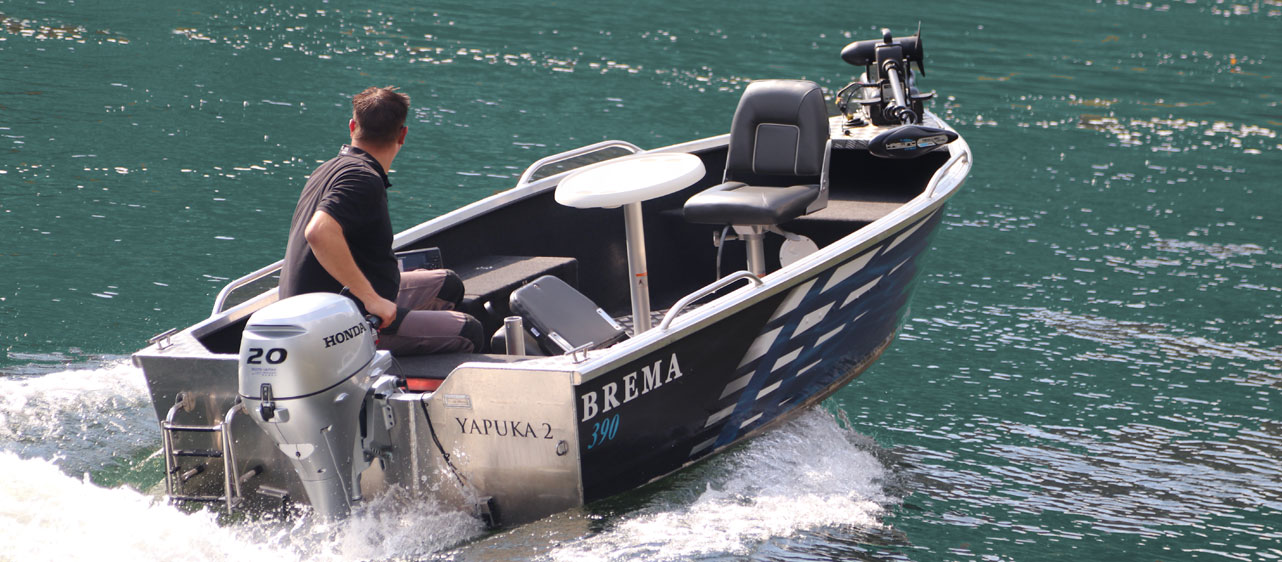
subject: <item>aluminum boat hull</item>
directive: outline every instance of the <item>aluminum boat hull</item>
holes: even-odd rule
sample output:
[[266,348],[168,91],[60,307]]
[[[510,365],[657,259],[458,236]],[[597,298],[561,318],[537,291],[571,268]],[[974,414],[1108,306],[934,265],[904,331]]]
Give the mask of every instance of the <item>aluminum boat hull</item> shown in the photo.
[[[402,376],[444,378],[435,392],[404,391],[392,397],[392,448],[361,478],[364,497],[387,492],[429,497],[464,508],[487,507],[506,525],[528,521],[639,487],[716,454],[807,409],[856,378],[890,345],[905,316],[922,257],[942,216],[944,204],[962,185],[972,165],[969,147],[961,139],[935,150],[938,154],[887,172],[869,172],[892,191],[908,194],[888,204],[882,197],[831,220],[798,225],[826,236],[818,251],[748,283],[716,293],[697,308],[675,312],[661,325],[608,348],[550,357],[474,355],[403,362]],[[306,504],[306,494],[283,453],[247,416],[238,415],[236,342],[248,316],[277,299],[270,287],[233,306],[220,301],[210,319],[159,338],[133,356],[146,378],[159,421],[192,426],[222,426],[226,440],[212,433],[187,433],[173,447],[224,452],[224,462],[207,461],[199,471],[180,465],[168,493],[177,498],[202,496],[236,508],[268,509],[281,504]],[[564,172],[537,179],[526,178],[516,187],[414,227],[396,236],[396,248],[456,245],[460,230],[480,221],[533,214],[522,206],[538,205],[539,212],[553,214],[550,196]],[[664,228],[664,213],[716,179],[725,163],[726,135],[655,150],[696,154],[709,169],[708,180],[668,199],[646,204],[647,236]],[[849,181],[833,183],[838,216],[842,197],[857,202],[862,164],[881,163],[834,117],[834,170],[844,170]],[[609,285],[617,244],[577,256],[584,291],[613,311],[623,312],[623,290]],[[696,278],[657,286],[656,304],[667,305],[712,278]],[[477,254],[519,252],[539,243],[507,240],[472,244]],[[615,237],[617,230],[549,233],[541,243],[574,247],[558,238]],[[586,228],[617,223],[618,217],[601,212],[582,222]],[[680,277],[687,268],[654,266],[655,279]],[[700,247],[708,242],[705,234],[683,243]],[[680,254],[680,240],[658,250]],[[867,208],[878,209],[873,216],[851,219]],[[933,115],[926,115],[930,125],[947,127]],[[856,163],[841,169],[839,159],[850,157]],[[270,280],[271,266],[256,275]]]

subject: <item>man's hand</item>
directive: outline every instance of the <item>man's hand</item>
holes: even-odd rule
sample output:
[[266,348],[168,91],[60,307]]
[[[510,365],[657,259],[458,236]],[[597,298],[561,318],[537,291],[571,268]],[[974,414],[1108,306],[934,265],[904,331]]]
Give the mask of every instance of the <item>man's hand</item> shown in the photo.
[[385,329],[396,319],[397,313],[396,304],[390,301],[376,295],[371,300],[362,300],[362,302],[369,313],[379,317],[383,321],[379,329]]

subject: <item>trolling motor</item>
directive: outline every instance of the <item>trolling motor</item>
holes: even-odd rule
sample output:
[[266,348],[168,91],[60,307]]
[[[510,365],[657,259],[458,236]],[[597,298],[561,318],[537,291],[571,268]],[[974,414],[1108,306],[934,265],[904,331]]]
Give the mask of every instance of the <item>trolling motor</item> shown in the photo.
[[[882,29],[882,39],[858,41],[848,44],[841,52],[842,59],[850,64],[866,68],[860,80],[850,83],[837,94],[838,107],[847,120],[847,126],[900,126],[877,136],[869,143],[869,150],[874,155],[887,158],[914,158],[959,138],[955,132],[921,125],[925,101],[934,98],[935,92],[922,93],[918,90],[911,65],[915,63],[919,72],[924,75],[924,53],[919,26],[917,34],[895,40],[889,29]],[[857,115],[849,111],[852,98],[860,104]]]
[[314,293],[291,297],[268,306],[250,316],[241,341],[239,364],[239,395],[252,420],[274,440],[296,470],[314,511],[324,520],[346,517],[354,501],[361,499],[360,475],[377,458],[390,454],[390,430],[395,422],[387,397],[397,392],[397,378],[386,373],[391,364],[390,353],[375,350],[374,330],[382,321],[363,317],[351,299],[331,293]]

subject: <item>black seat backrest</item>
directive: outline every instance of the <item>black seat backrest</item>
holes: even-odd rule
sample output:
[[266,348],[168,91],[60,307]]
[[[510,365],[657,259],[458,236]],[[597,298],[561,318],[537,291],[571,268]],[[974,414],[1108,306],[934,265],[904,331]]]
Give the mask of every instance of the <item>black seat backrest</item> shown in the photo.
[[829,138],[828,118],[822,91],[816,83],[804,80],[763,80],[750,83],[742,95],[732,121],[725,181],[743,181],[760,184],[761,176],[816,177],[821,174],[826,144]]

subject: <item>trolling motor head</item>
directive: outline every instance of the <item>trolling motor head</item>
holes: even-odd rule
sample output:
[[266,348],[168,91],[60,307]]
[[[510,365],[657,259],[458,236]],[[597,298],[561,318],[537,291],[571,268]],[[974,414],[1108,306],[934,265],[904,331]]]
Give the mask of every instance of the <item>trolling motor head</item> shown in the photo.
[[932,97],[934,93],[922,94],[917,90],[911,66],[914,62],[924,76],[924,53],[919,27],[917,34],[905,38],[895,39],[889,29],[882,29],[882,39],[865,40],[849,43],[841,52],[842,59],[853,65],[866,67],[862,79],[849,85],[839,95],[839,106],[851,121],[855,119],[847,110],[851,95],[860,89],[861,97],[860,102],[869,121],[876,125],[910,124],[919,123],[924,111],[924,101]]
[[[314,293],[292,297],[267,306],[251,316],[242,336],[239,361],[239,394],[251,418],[268,434],[291,462],[316,513],[325,519],[346,516],[353,500],[360,499],[360,475],[380,450],[392,421],[384,399],[395,390],[395,377],[383,374],[390,365],[390,354],[375,350],[374,329],[350,299],[330,293]],[[384,397],[380,405],[374,397]]]
[[[919,72],[924,76],[924,54],[919,25],[919,29],[915,35],[897,39],[893,38],[889,29],[882,29],[883,37],[880,39],[865,40],[852,42],[842,49],[841,55],[842,59],[850,64],[858,66],[868,66],[885,59],[878,56],[878,51],[883,48],[888,48],[897,44],[901,49],[901,58],[907,63],[916,63]],[[884,53],[889,56],[890,52]]]
[[[901,126],[881,134],[868,143],[870,152],[877,156],[889,158],[910,158],[922,155],[957,138],[954,132],[923,126],[922,119],[925,113],[924,102],[934,96],[933,92],[923,94],[916,87],[916,80],[911,67],[915,62],[918,71],[924,76],[924,49],[919,25],[917,33],[911,36],[895,39],[889,29],[882,29],[882,38],[852,42],[842,49],[841,56],[843,60],[853,65],[866,67],[861,79],[848,85],[837,94],[838,105],[850,126],[861,126],[870,123],[877,126]],[[850,103],[857,93],[860,107],[858,116],[848,110]]]

